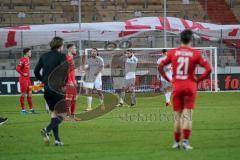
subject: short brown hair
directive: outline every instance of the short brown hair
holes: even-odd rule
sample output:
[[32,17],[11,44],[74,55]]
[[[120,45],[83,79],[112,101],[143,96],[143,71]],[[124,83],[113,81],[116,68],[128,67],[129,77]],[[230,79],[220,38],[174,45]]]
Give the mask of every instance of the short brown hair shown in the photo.
[[166,53],[168,51],[166,49],[162,49],[162,53]]
[[97,54],[97,56],[99,56],[98,49],[96,48],[92,48],[92,50],[96,50]]
[[55,37],[51,40],[50,44],[51,50],[59,49],[63,44],[63,39],[60,37]]
[[67,49],[68,49],[72,47],[76,45],[72,43],[71,44],[67,44]]
[[133,50],[131,49],[127,49],[126,52],[134,53],[133,52]]
[[28,53],[31,49],[29,48],[24,48],[23,51],[24,56],[27,52]]
[[192,41],[193,33],[190,29],[185,29],[187,30],[182,31],[180,35],[181,41],[182,43],[186,45],[190,43]]
[[98,49],[96,48],[92,48],[92,50],[96,50],[98,53]]

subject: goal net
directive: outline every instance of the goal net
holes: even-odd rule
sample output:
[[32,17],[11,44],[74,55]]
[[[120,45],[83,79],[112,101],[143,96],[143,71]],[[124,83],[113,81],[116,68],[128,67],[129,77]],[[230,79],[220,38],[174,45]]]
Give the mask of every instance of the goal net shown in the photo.
[[[134,54],[138,59],[138,65],[137,63],[136,73],[135,90],[138,92],[154,92],[161,91],[161,83],[159,80],[160,76],[157,69],[157,60],[164,55],[162,53],[163,48],[131,48]],[[99,56],[103,58],[104,62],[104,70],[102,74],[102,84],[103,90],[108,91],[114,92],[114,79],[116,79],[123,76],[123,72],[122,66],[125,64],[120,63],[120,56],[124,56],[126,49],[122,49],[118,48],[113,50],[110,50],[102,48],[98,48],[98,52]],[[206,79],[198,84],[198,91],[218,91],[218,83],[214,82],[218,82],[217,69],[217,47],[199,47],[194,49],[196,49],[200,51],[205,59],[209,62],[212,68],[212,72],[210,76]],[[197,75],[203,74],[204,69],[198,66],[195,71]],[[91,50],[91,48],[87,48],[84,53],[85,55],[85,59],[89,58]],[[170,50],[174,48],[164,48],[167,50]]]

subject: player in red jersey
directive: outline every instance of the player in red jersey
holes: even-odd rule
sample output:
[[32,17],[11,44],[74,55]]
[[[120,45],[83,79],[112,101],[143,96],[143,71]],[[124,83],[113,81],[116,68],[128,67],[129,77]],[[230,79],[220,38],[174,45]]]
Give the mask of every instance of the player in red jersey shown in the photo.
[[[174,138],[175,142],[172,148],[180,148],[180,142],[181,132],[183,135],[183,140],[182,147],[186,150],[192,149],[189,143],[189,140],[192,128],[192,115],[195,104],[196,93],[197,89],[197,82],[201,81],[209,76],[211,72],[211,68],[208,62],[204,60],[200,52],[192,48],[191,47],[192,34],[193,34],[191,30],[184,30],[181,34],[181,40],[182,44],[180,47],[170,50],[167,54],[167,58],[160,63],[158,67],[160,73],[166,80],[170,82],[169,78],[166,75],[164,71],[165,66],[171,63],[173,70],[173,78],[172,82],[173,88],[173,99],[174,121]],[[204,72],[201,76],[197,78],[195,74],[195,69],[199,65],[205,68]]]
[[35,113],[34,108],[33,110],[32,97],[32,92],[30,86],[31,86],[30,75],[30,63],[29,58],[30,58],[32,53],[30,48],[25,48],[23,51],[23,56],[20,60],[18,65],[16,67],[16,71],[20,74],[19,81],[21,93],[20,100],[21,107],[22,109],[22,113],[25,114],[27,113],[25,109],[24,98],[27,93],[27,99],[30,110],[30,113]]
[[70,116],[70,115],[76,120],[77,120],[74,115],[75,115],[76,104],[77,90],[77,85],[75,77],[75,67],[73,59],[73,55],[74,57],[76,54],[76,46],[73,44],[68,44],[67,46],[68,52],[66,58],[69,64],[69,68],[68,79],[66,86],[66,90],[65,97],[67,106],[68,116]]

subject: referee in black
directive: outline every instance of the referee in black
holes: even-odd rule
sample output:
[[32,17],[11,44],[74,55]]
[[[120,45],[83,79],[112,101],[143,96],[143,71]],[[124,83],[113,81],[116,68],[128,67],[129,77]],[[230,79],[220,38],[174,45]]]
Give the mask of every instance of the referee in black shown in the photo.
[[63,144],[60,139],[59,136],[59,126],[60,124],[63,120],[63,115],[58,113],[57,114],[56,108],[59,106],[57,105],[64,106],[65,109],[64,90],[64,88],[66,83],[67,77],[67,73],[68,69],[66,64],[66,55],[62,54],[61,52],[63,49],[63,39],[59,37],[54,37],[50,43],[51,51],[48,52],[42,55],[39,60],[34,70],[35,77],[45,85],[44,88],[44,97],[48,105],[51,112],[51,120],[48,126],[45,128],[41,130],[41,134],[46,145],[50,144],[49,134],[52,130],[55,140],[55,145],[58,146],[62,146]]

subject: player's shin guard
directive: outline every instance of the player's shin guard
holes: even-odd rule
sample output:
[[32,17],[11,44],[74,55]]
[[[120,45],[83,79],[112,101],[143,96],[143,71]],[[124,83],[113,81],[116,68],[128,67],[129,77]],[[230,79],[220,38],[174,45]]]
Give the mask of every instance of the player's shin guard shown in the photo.
[[189,129],[183,129],[183,139],[185,140],[189,140],[191,134],[191,130]]
[[175,142],[179,143],[180,141],[181,133],[179,132],[180,133],[174,132],[174,138]]
[[21,106],[22,110],[25,110],[24,98],[25,97],[21,95],[19,99]]
[[28,95],[27,98],[28,104],[30,109],[34,108],[33,107],[32,101],[32,97]]

